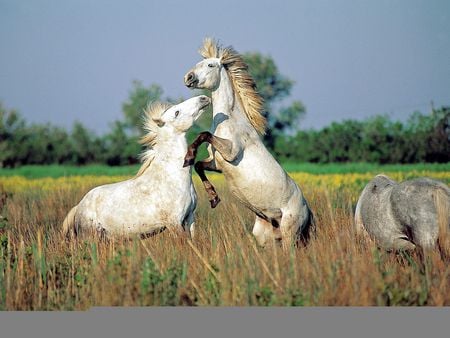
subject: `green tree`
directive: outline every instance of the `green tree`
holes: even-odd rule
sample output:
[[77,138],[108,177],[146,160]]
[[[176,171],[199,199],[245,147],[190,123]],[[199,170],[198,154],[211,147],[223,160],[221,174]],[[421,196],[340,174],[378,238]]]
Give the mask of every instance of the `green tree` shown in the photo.
[[127,101],[122,104],[122,108],[124,115],[124,123],[122,127],[126,128],[134,135],[143,135],[142,123],[143,113],[145,109],[150,102],[161,100],[163,92],[162,88],[158,84],[153,84],[148,87],[143,86],[142,81],[134,80],[132,84],[132,88],[130,92]]
[[275,130],[285,132],[294,132],[298,130],[298,122],[303,118],[306,113],[306,110],[302,102],[298,101],[294,101],[290,106],[280,109],[279,113],[274,123]]
[[259,94],[264,98],[265,108],[264,114],[268,121],[268,128],[264,137],[264,142],[270,149],[274,149],[276,139],[286,133],[292,133],[298,131],[300,119],[305,116],[306,110],[303,104],[298,100],[293,102],[287,107],[283,107],[277,111],[274,105],[290,95],[294,81],[281,74],[272,57],[253,52],[243,54],[243,57],[249,68],[249,71],[255,81]]
[[72,161],[76,164],[82,165],[94,162],[101,162],[104,151],[104,146],[101,139],[95,136],[95,134],[87,129],[80,123],[76,122],[74,125],[71,135],[72,153]]
[[70,136],[66,130],[58,127],[54,127],[50,135],[50,142],[52,145],[53,159],[51,163],[59,163],[57,164],[70,163],[72,160],[72,146],[70,140]]
[[259,93],[264,99],[266,104],[266,108],[270,108],[273,103],[286,97],[289,96],[294,82],[281,74],[280,73],[272,57],[263,55],[256,52],[243,53],[243,58],[249,67],[249,71],[255,81]]
[[69,136],[64,129],[47,124],[43,125],[35,124],[29,126],[16,110],[7,111],[0,103],[0,167],[13,167],[25,164],[39,164],[62,163],[70,160],[72,150],[69,140]]
[[422,114],[418,112],[413,113],[407,122],[405,127],[406,131],[406,136],[414,142],[409,144],[414,146],[413,157],[413,161],[421,161],[419,160],[430,162],[446,162],[450,161],[450,107],[442,107],[439,109],[435,109],[429,114]]
[[433,111],[433,117],[435,121],[433,128],[431,129],[427,139],[427,150],[426,161],[431,162],[439,162],[444,163],[450,161],[450,107],[443,107],[438,111]]
[[138,136],[129,136],[126,131],[126,124],[120,121],[115,121],[112,126],[111,132],[105,136],[106,149],[105,156],[105,160],[108,165],[123,165],[137,163],[138,161],[138,156],[142,149],[138,141]]
[[42,125],[40,124],[33,124],[33,125],[26,127],[21,141],[17,148],[16,157],[17,164],[40,164],[63,163],[71,159],[72,148],[69,140],[69,136],[66,131],[61,128],[53,126],[49,124]]
[[16,139],[16,134],[21,132],[25,126],[25,122],[15,110],[7,110],[0,101],[0,167],[10,167],[15,166],[14,154],[13,141],[15,137]]

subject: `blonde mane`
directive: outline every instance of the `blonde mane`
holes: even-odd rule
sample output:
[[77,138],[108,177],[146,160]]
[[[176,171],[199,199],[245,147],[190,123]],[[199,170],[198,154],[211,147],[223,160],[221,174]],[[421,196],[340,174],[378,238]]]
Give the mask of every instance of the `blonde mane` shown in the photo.
[[161,118],[162,114],[173,105],[167,103],[157,102],[153,102],[147,106],[144,112],[144,129],[147,133],[140,139],[139,143],[149,148],[141,154],[141,160],[143,163],[135,177],[141,176],[148,168],[153,160],[155,155],[154,148],[158,141],[158,129],[160,128]]
[[203,45],[199,51],[204,58],[219,58],[226,69],[232,83],[233,88],[242,105],[245,114],[251,124],[260,135],[264,134],[265,132],[267,122],[265,118],[262,114],[263,106],[263,100],[257,91],[255,82],[248,71],[248,66],[243,59],[231,46],[224,48],[220,46],[212,38],[206,38]]

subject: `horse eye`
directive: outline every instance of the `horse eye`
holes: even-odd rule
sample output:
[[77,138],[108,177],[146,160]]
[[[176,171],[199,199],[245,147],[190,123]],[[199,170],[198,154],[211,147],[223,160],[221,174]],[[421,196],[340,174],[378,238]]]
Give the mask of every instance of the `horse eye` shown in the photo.
[[213,66],[214,68],[214,64],[210,63],[209,65],[208,63],[208,67],[212,68]]
[[175,113],[175,117],[179,117],[178,116],[180,112],[178,109]]

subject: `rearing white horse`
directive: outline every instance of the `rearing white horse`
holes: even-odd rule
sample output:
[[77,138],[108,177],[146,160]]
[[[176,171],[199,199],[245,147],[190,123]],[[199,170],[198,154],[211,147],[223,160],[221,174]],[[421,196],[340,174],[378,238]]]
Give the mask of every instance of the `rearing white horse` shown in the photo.
[[198,146],[204,142],[208,142],[209,158],[204,161],[195,163],[195,169],[199,175],[209,196],[211,207],[214,208],[220,200],[214,188],[205,175],[204,170],[214,171],[223,173],[231,191],[237,199],[256,214],[253,233],[260,245],[265,245],[267,240],[273,238],[279,242],[284,238],[297,238],[306,237],[313,217],[301,190],[276,161],[263,144],[260,137],[265,131],[266,121],[261,112],[263,108],[263,100],[257,92],[255,83],[248,72],[248,68],[242,58],[232,47],[221,48],[214,40],[207,38],[199,53],[205,58],[184,76],[185,83],[188,88],[206,89],[212,91],[213,117],[211,132],[202,132],[189,147],[186,157],[185,166],[193,164]]
[[135,177],[125,181],[97,187],[87,193],[77,206],[69,212],[63,224],[63,232],[74,231],[76,235],[80,230],[88,229],[108,235],[147,236],[157,233],[167,228],[193,235],[194,227],[194,213],[197,199],[191,176],[191,168],[183,168],[184,159],[187,149],[186,132],[200,115],[205,107],[209,105],[211,101],[207,96],[200,95],[173,106],[168,104],[156,103],[150,106],[146,112],[145,128],[147,133],[140,142],[150,147],[143,155],[144,163]]

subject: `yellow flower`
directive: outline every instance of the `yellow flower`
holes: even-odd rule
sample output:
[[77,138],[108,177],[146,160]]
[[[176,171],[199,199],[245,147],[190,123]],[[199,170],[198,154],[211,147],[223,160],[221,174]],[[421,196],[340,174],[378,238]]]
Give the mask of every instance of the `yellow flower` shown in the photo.
[[[20,192],[28,190],[37,190],[46,191],[70,189],[81,189],[87,191],[92,188],[100,185],[122,181],[130,178],[132,176],[100,176],[90,175],[88,176],[73,176],[54,178],[50,178],[28,179],[22,176],[0,177],[0,186],[4,191],[11,192]],[[301,172],[293,172],[289,174],[301,187],[306,189],[323,188],[330,190],[349,190],[355,193],[359,193],[363,188],[375,175],[371,173],[322,174],[313,174]],[[408,179],[425,176],[439,180],[449,184],[450,182],[450,172],[416,171],[411,171],[407,172],[390,172],[385,174],[398,181],[402,181]],[[209,174],[212,183],[220,185],[226,184],[224,176],[219,174]],[[200,180],[194,173],[194,181],[199,187]]]

